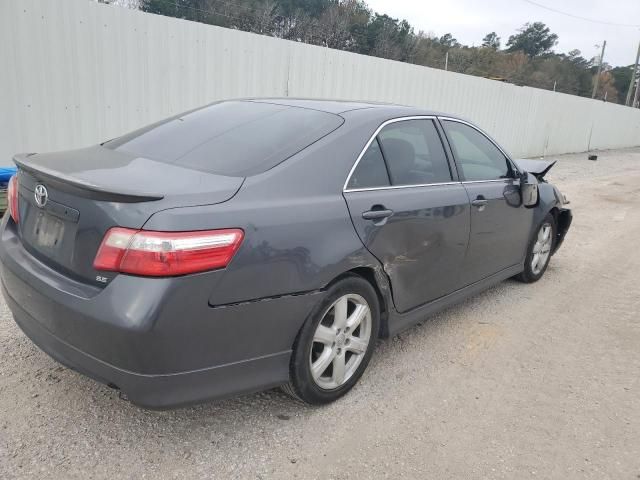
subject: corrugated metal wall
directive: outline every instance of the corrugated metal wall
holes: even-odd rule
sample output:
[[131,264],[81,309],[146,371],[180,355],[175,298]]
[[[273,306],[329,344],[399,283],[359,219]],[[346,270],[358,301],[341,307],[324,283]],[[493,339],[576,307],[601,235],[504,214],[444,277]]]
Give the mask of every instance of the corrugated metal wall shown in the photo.
[[250,96],[299,96],[384,101],[414,105],[461,115],[473,120],[499,140],[514,156],[518,157],[640,145],[640,110],[537,89],[506,84],[475,77],[317,47],[99,4],[85,0],[0,0],[0,164],[8,165],[14,152],[63,150],[96,143],[170,115],[222,98]]

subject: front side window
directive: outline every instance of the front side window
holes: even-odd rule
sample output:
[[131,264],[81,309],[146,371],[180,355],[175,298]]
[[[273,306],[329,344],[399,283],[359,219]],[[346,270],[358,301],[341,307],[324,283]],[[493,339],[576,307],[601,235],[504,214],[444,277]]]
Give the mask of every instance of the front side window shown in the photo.
[[459,122],[443,120],[442,124],[450,141],[452,150],[464,176],[464,180],[473,181],[493,180],[506,178],[510,178],[511,174],[507,158],[487,137],[468,125]]
[[386,161],[390,178],[392,185],[418,185],[448,182],[452,180],[448,162],[440,137],[432,120],[423,119],[398,121],[390,124],[382,129],[378,136],[383,155]]

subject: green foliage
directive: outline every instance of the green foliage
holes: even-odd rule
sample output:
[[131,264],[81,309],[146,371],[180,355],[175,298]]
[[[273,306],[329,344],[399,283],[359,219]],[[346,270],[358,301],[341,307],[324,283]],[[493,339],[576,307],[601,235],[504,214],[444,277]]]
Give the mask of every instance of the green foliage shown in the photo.
[[[449,55],[448,70],[466,74],[498,79],[516,84],[546,89],[555,89],[560,92],[590,97],[596,70],[591,61],[582,57],[578,49],[565,54],[551,52],[559,38],[542,22],[527,23],[508,39],[506,50],[500,50],[502,39],[494,32],[487,33],[480,47],[470,47],[461,44],[450,32],[438,38],[415,30],[409,22],[371,11],[364,0],[141,0],[141,9],[148,12],[170,16],[312,44],[437,68],[444,68],[445,55]],[[624,102],[630,78],[630,68],[620,67],[611,70],[605,69],[601,77],[598,98],[603,98],[606,92],[608,101]]]
[[142,0],[140,7],[143,10],[152,13],[180,18],[193,19],[195,20],[195,10],[200,2],[191,0],[173,0],[169,1],[165,0]]
[[495,50],[499,49],[501,44],[501,40],[499,36],[494,32],[490,32],[483,38],[482,42],[482,46],[487,48],[491,48]]
[[441,37],[440,36],[439,43],[442,45],[448,48],[457,48],[461,47],[461,44],[455,39],[451,33],[446,33],[446,34]]
[[629,88],[633,71],[634,65],[630,65],[625,67],[619,67],[613,68],[610,72],[614,80],[614,85],[618,93],[619,100],[625,101]]
[[527,23],[521,28],[517,34],[510,36],[507,43],[508,51],[511,52],[522,51],[530,57],[536,57],[550,52],[553,47],[557,44],[558,36],[550,32],[550,30],[543,22],[536,22],[532,23]]

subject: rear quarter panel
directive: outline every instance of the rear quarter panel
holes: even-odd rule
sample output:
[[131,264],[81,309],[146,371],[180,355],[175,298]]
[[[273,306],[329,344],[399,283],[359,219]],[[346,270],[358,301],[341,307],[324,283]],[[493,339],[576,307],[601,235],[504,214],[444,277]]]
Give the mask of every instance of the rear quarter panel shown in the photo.
[[210,305],[222,305],[275,296],[312,291],[322,288],[334,278],[350,268],[372,263],[368,253],[363,247],[353,228],[343,199],[339,194],[307,198],[287,198],[255,200],[245,198],[241,195],[234,201],[226,204],[168,210],[154,215],[144,228],[156,230],[186,230],[240,227],[246,232],[243,244],[222,276],[217,277],[210,298]]
[[379,269],[379,263],[364,247],[354,229],[342,192],[343,184],[358,154],[381,120],[375,118],[351,123],[347,122],[336,131],[281,164],[262,174],[247,178],[242,187],[233,199],[222,204],[169,209],[154,214],[143,227],[150,230],[194,230],[238,227],[244,229],[245,237],[242,245],[231,263],[211,287],[210,305],[216,306],[282,295],[301,293],[321,289],[342,273],[357,267],[368,266]]

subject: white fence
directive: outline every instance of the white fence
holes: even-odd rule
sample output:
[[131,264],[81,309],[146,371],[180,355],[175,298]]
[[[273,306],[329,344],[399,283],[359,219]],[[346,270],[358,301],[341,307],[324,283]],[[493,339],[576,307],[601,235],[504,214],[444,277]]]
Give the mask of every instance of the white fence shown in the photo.
[[531,156],[640,145],[640,110],[568,95],[496,82],[475,77],[333,50],[114,7],[85,0],[0,0],[0,165],[10,165],[13,152],[46,151],[75,148],[96,143],[170,115],[222,98],[253,96],[299,96],[384,101],[419,106],[468,117],[492,134],[516,157]]

